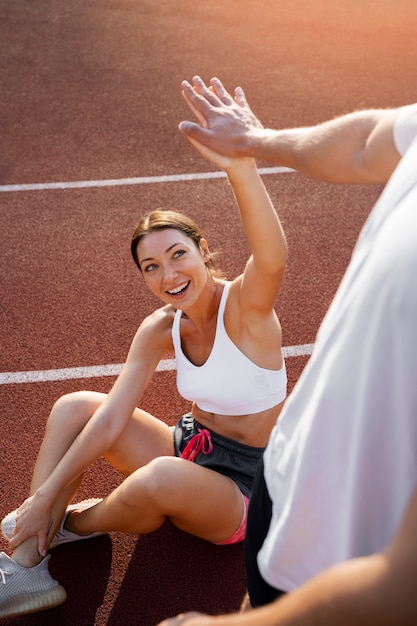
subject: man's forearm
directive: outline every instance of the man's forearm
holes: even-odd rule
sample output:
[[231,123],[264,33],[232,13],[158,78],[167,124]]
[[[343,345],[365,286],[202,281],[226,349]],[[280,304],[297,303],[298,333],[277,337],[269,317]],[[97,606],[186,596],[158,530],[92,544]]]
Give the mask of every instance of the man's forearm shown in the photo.
[[294,169],[309,177],[329,182],[346,183],[385,183],[401,159],[394,142],[393,131],[398,109],[384,110],[370,110],[354,112],[311,127],[280,130],[266,129],[252,111],[241,88],[236,87],[233,98],[217,78],[211,79],[209,89],[199,77],[194,77],[192,85],[184,80],[182,84],[184,98],[199,122],[182,121],[178,127],[189,139],[193,139],[220,154],[235,157],[248,156],[274,164]]
[[396,111],[378,110],[353,113],[312,127],[283,130],[255,129],[241,137],[241,148],[244,153],[274,164],[294,169],[311,178],[338,183],[385,183],[400,160],[400,156],[395,147],[393,136],[393,127]]
[[417,611],[416,580],[416,565],[411,545],[411,551],[405,556],[393,550],[367,557],[351,560],[327,570],[298,589],[263,607],[240,613],[213,617],[205,616],[174,618],[165,622],[159,626],[365,626],[415,626]]
[[326,571],[295,591],[264,607],[247,612],[213,619],[213,626],[368,626],[372,625],[385,626],[415,626],[417,611],[417,599],[415,593],[415,577],[410,578],[405,571],[395,572],[389,560],[383,555],[379,554],[374,556],[349,561]]

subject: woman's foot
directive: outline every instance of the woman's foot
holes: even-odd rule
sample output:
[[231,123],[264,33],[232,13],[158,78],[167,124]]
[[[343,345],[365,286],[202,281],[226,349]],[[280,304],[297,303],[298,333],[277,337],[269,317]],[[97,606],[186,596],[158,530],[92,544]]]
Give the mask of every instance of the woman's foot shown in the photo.
[[[67,508],[60,527],[53,538],[49,547],[51,549],[66,543],[92,538],[104,534],[101,532],[97,532],[86,535],[79,535],[64,528],[68,515],[74,511],[83,511],[101,502],[102,498],[95,498],[69,505]],[[7,515],[1,522],[1,530],[3,537],[9,541],[12,537],[16,523],[16,519],[17,509]]]

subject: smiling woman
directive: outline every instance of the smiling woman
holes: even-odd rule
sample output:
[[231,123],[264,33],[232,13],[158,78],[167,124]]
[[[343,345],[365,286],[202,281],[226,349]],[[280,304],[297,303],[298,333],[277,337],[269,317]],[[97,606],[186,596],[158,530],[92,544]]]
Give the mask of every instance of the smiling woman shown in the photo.
[[194,240],[180,230],[170,227],[162,230],[150,231],[146,238],[141,238],[136,246],[140,255],[139,266],[143,274],[145,282],[152,292],[163,300],[171,303],[183,301],[185,296],[190,290],[191,281],[190,272],[195,281],[198,277],[198,268],[202,273],[202,278],[206,279],[208,269],[205,264],[210,260],[210,255],[206,241],[201,237],[197,246]]
[[[158,209],[144,216],[133,234],[131,244],[132,256],[143,276],[145,285],[163,302],[138,328],[121,372],[108,395],[83,390],[61,397],[52,408],[32,479],[30,498],[2,521],[2,532],[10,541],[13,557],[1,556],[5,562],[1,615],[14,615],[55,606],[65,600],[65,590],[49,576],[47,550],[58,545],[113,531],[142,534],[158,529],[168,518],[180,529],[216,544],[238,543],[245,538],[247,511],[255,470],[285,400],[287,378],[282,352],[282,330],[273,306],[282,284],[287,256],[286,242],[280,221],[261,180],[254,159],[224,157],[198,143],[190,141],[201,155],[225,171],[233,190],[251,253],[243,273],[226,282],[199,227],[189,217],[174,211]],[[178,392],[190,402],[190,411],[179,419],[174,429],[138,407],[144,392],[160,361],[168,354],[175,356]],[[80,487],[83,472],[99,457],[104,457],[127,476],[123,482],[105,498],[69,505]],[[7,571],[20,574],[8,579]],[[217,100],[214,91],[209,98]]]

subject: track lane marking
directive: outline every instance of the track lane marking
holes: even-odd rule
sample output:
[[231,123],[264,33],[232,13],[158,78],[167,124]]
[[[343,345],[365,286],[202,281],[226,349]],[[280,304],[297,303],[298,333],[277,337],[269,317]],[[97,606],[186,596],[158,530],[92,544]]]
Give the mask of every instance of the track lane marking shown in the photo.
[[[0,192],[12,192],[90,188],[116,186],[150,184],[207,179],[226,178],[226,174],[221,171],[186,174],[130,178],[63,182],[24,184],[0,185]],[[111,365],[92,366],[46,370],[11,372],[0,373],[0,385],[43,382],[109,376],[117,376],[121,371],[123,364],[109,364]],[[303,356],[311,354],[313,344],[306,344],[297,346],[291,346],[283,349],[285,357]],[[258,168],[260,175],[280,174],[295,171],[284,167]],[[165,371],[175,369],[175,359],[167,359],[160,362],[156,371]]]
[[[124,364],[110,364],[104,365],[43,370],[12,372],[6,372],[0,373],[0,385],[47,382],[78,379],[83,378],[91,378],[113,376],[118,376]],[[301,345],[283,347],[283,352],[284,358],[307,356],[311,355],[314,344],[305,344]],[[162,371],[175,370],[175,359],[165,359],[160,361],[156,371]]]
[[[221,178],[226,178],[226,174],[222,171],[208,172],[185,174],[127,178],[115,179],[93,180],[60,182],[40,183],[0,185],[0,192],[4,193],[9,192],[42,191],[49,190],[71,189],[92,188],[116,186],[138,185],[186,181],[195,180]],[[262,175],[277,174],[294,172],[294,170],[283,167],[273,167],[269,168],[258,168],[258,172]]]

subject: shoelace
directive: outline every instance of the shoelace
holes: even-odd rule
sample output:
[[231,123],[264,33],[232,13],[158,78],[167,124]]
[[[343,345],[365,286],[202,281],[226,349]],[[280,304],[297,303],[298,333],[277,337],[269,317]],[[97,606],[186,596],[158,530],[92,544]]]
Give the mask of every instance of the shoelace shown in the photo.
[[190,461],[194,462],[200,452],[206,455],[211,453],[213,449],[213,446],[210,433],[207,429],[203,429],[196,433],[192,438],[182,452],[181,457]]

